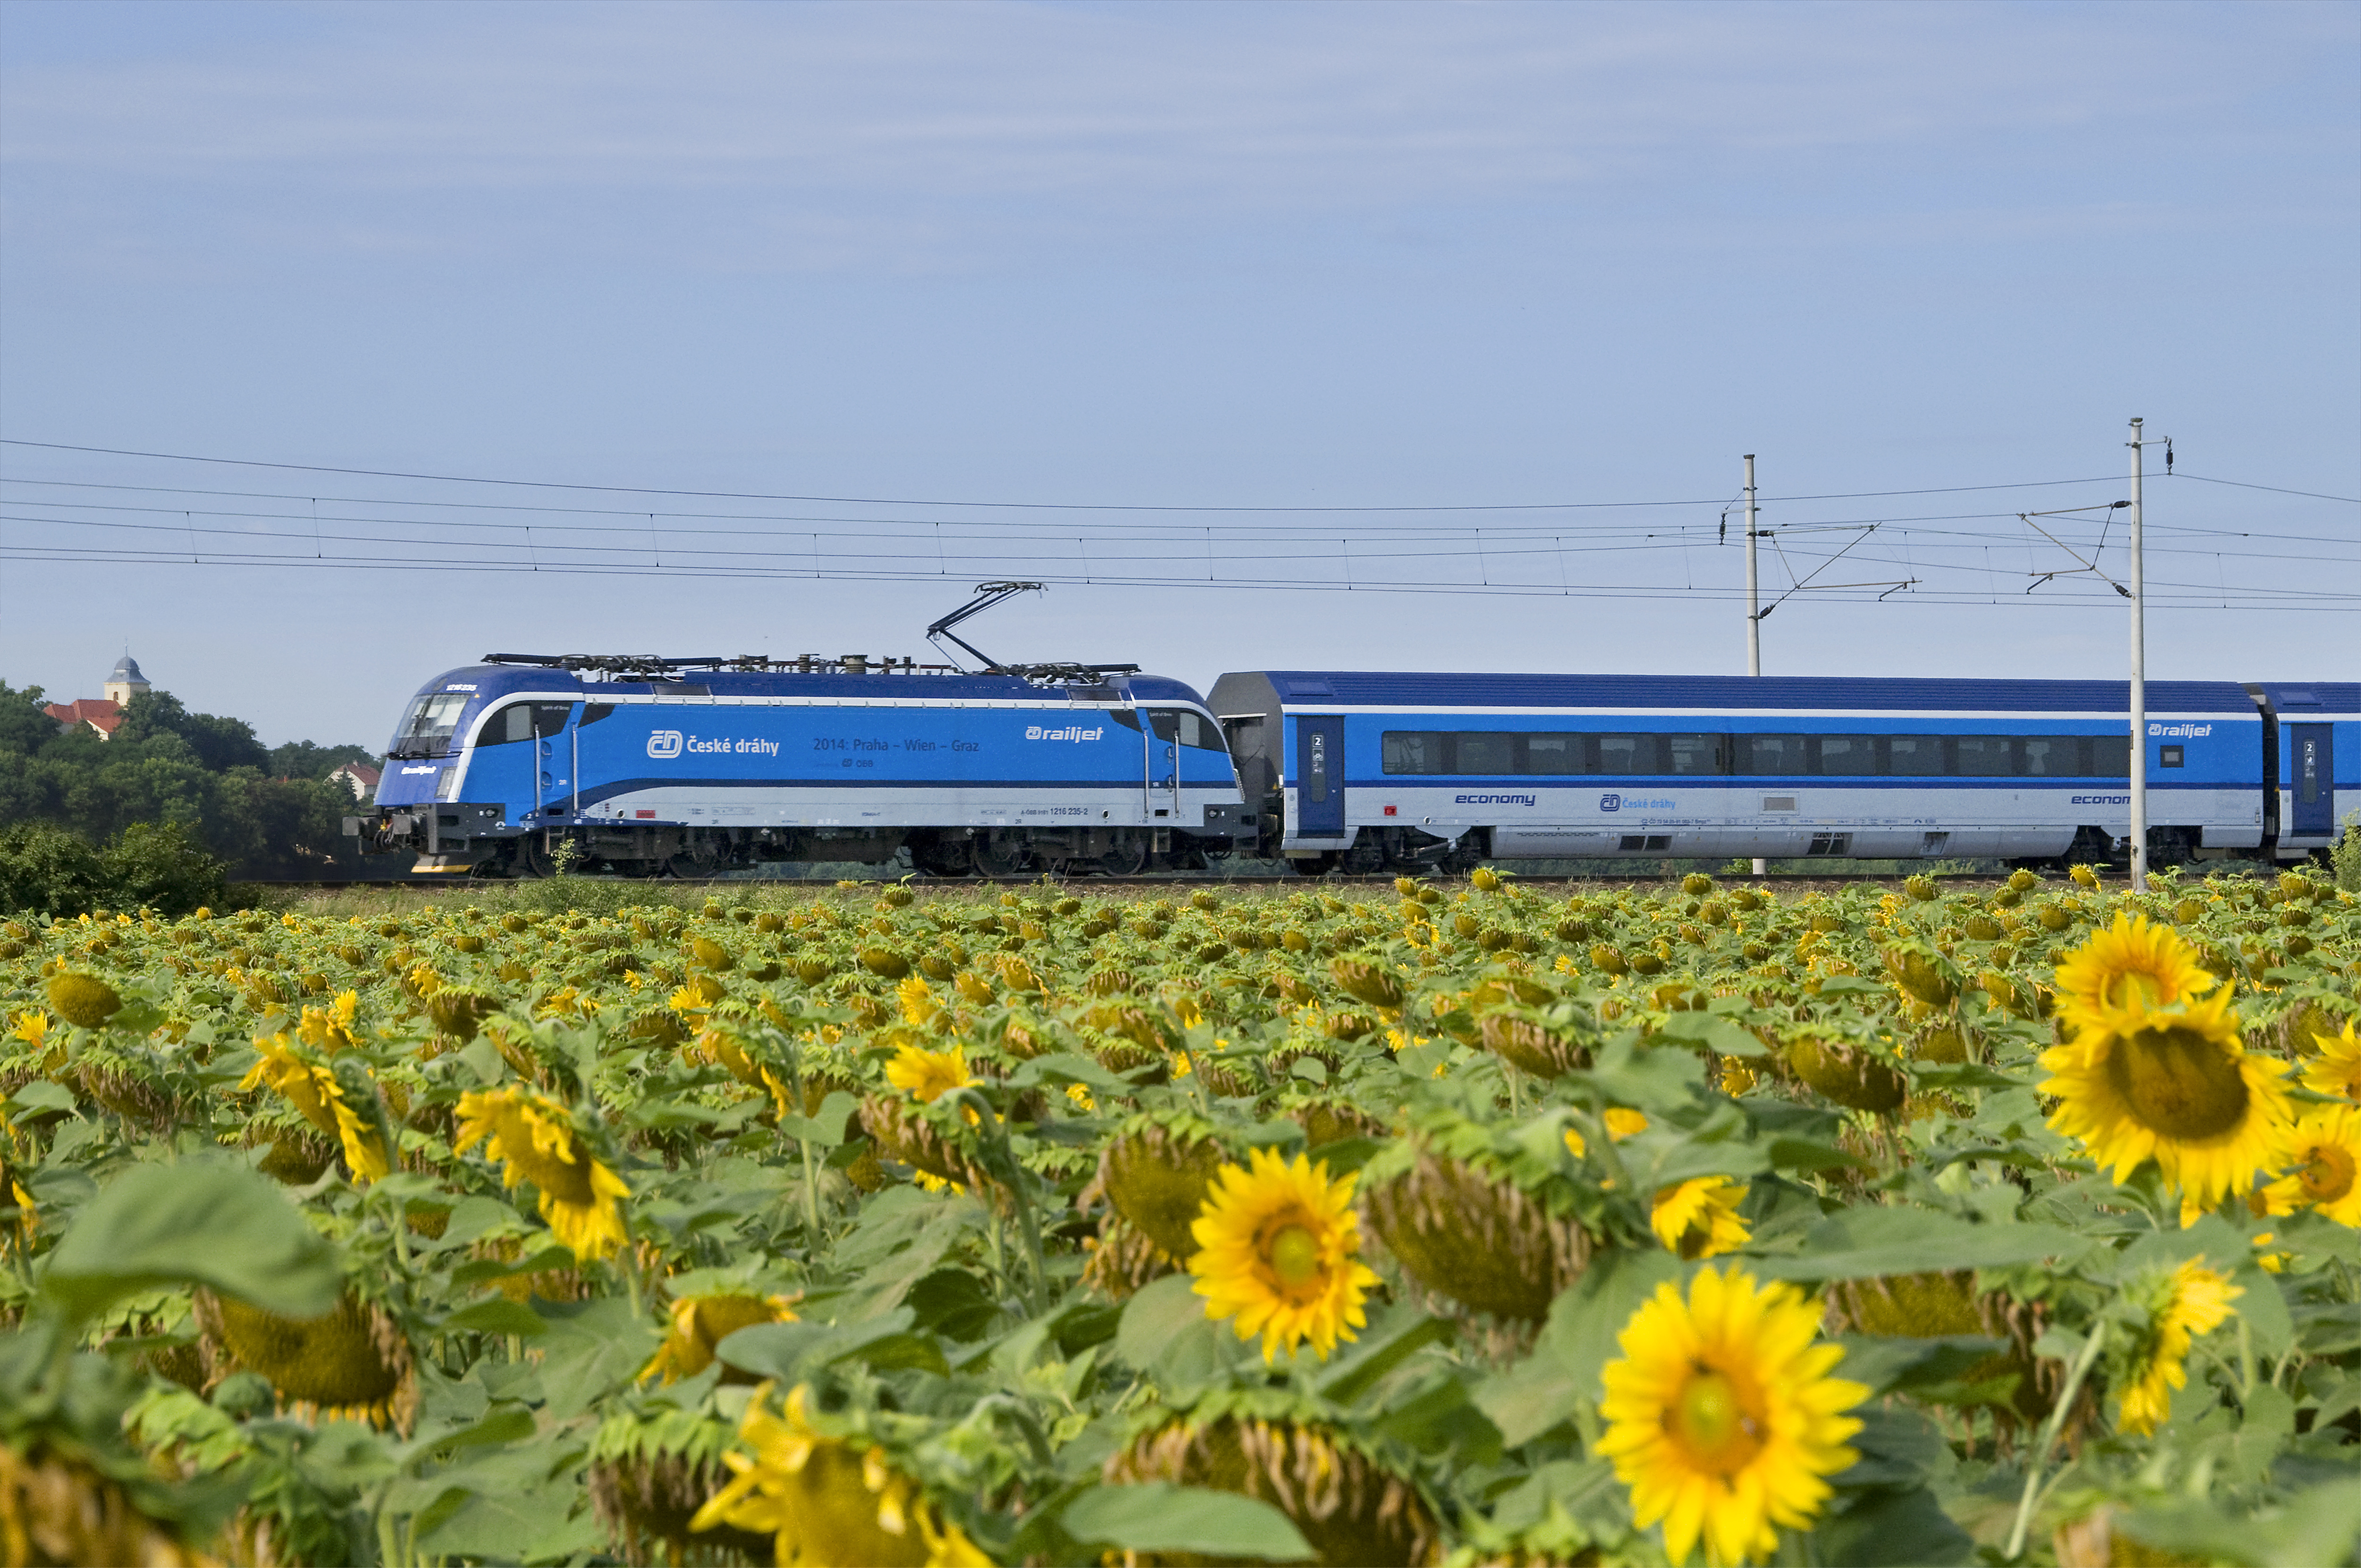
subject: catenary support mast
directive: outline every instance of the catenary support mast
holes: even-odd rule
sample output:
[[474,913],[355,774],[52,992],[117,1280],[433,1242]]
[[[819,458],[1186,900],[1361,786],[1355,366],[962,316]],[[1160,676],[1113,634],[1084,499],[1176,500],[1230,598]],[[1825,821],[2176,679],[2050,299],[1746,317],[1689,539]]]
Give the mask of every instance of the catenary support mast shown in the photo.
[[2129,681],[2130,771],[2129,782],[2131,881],[2135,892],[2147,891],[2147,731],[2145,674],[2143,523],[2142,494],[2143,466],[2142,419],[2133,418],[2130,422]]
[[[1746,607],[1747,610],[1747,663],[1749,676],[1761,675],[1759,585],[1757,553],[1755,457],[1751,454],[1744,455]],[[1752,871],[1756,877],[1767,874],[1767,860],[1759,856],[1752,859]]]

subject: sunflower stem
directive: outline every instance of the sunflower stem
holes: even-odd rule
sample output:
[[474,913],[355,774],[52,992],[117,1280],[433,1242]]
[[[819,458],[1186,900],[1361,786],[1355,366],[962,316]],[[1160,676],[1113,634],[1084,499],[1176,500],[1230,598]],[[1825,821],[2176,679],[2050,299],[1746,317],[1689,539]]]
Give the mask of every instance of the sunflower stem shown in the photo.
[[2083,1380],[2103,1347],[2106,1335],[2104,1323],[2096,1323],[2083,1346],[2029,1456],[2025,1486],[2003,1560],[2013,1563],[2021,1557],[2040,1490],[2041,1474]]
[[2243,1312],[2237,1315],[2241,1382],[2241,1409],[2250,1402],[2256,1386],[2257,1373],[2249,1320]]

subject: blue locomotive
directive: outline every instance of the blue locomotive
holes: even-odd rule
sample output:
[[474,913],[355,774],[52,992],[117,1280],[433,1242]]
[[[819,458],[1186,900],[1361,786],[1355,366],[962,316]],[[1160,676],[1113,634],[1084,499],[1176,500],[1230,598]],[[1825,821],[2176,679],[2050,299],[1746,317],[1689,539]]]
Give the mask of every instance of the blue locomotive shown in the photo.
[[[2129,829],[2129,694],[2125,682],[1859,678],[1749,678],[1262,671],[1224,674],[1212,691],[1267,849],[1309,868],[1356,872],[1524,857],[1995,857],[2024,861],[2109,860],[2124,852]],[[2361,685],[2153,682],[2146,689],[2148,842],[2152,865],[2229,856],[2292,860],[2324,850],[2361,798]]]
[[436,676],[414,697],[389,751],[374,820],[353,822],[377,850],[413,850],[419,872],[542,875],[565,863],[629,874],[712,872],[761,861],[886,862],[902,854],[932,875],[1195,866],[1254,829],[1216,720],[1187,685],[1124,669],[967,674],[869,658],[662,660],[499,655]]

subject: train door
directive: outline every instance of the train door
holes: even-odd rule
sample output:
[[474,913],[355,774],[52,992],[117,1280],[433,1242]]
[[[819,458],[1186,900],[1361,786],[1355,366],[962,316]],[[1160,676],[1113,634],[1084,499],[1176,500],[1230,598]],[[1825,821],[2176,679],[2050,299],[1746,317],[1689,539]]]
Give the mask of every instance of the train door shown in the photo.
[[1294,836],[1322,838],[1341,837],[1345,831],[1345,730],[1343,716],[1298,716],[1295,719],[1295,753],[1298,821],[1293,826]]
[[2289,782],[2292,797],[2293,816],[2287,830],[2298,836],[2334,835],[2334,802],[2333,726],[2326,723],[2287,724],[2290,743],[2290,774]]
[[578,798],[578,734],[571,723],[574,708],[571,704],[536,704],[533,708],[536,800],[542,820],[573,815],[575,803]]
[[1152,708],[1144,710],[1148,722],[1143,730],[1147,752],[1144,780],[1146,818],[1150,826],[1169,828],[1179,817],[1180,713],[1172,708]]

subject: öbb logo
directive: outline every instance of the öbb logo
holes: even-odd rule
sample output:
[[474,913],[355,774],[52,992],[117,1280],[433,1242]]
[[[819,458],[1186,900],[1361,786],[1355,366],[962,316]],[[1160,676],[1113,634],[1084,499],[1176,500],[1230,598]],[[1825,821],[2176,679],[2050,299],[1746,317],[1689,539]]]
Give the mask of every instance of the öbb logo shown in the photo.
[[653,759],[671,759],[682,754],[684,739],[681,731],[670,729],[653,731],[648,740],[646,748],[647,755]]
[[1621,796],[1616,793],[1606,793],[1599,797],[1598,809],[1605,813],[1612,813],[1620,810],[1622,803]]

